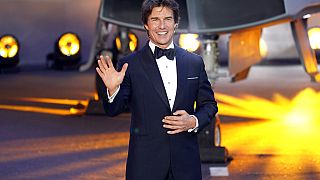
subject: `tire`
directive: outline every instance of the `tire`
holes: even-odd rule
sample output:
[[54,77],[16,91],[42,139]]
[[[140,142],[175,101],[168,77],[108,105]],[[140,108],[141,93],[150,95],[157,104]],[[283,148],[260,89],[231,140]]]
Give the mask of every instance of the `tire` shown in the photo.
[[216,147],[220,147],[221,145],[221,132],[220,119],[218,115],[215,116],[216,120],[214,128],[214,146]]
[[205,127],[202,131],[199,132],[198,137],[199,148],[207,148],[220,147],[221,145],[221,134],[220,119],[218,115],[216,115],[214,119],[210,122],[210,124]]

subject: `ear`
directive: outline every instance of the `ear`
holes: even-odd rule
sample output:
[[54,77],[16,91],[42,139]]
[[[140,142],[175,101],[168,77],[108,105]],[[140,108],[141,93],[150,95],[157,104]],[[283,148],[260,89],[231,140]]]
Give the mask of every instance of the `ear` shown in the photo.
[[175,33],[178,26],[177,22],[174,26],[174,33]]
[[177,22],[174,26],[174,28],[175,30],[178,26]]
[[148,25],[145,24],[144,27],[148,32],[149,30],[149,29]]

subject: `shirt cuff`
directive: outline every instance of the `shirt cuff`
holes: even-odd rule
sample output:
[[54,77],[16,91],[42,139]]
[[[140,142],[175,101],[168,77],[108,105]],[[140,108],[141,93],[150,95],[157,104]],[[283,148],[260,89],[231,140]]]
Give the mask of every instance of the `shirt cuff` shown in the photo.
[[195,119],[196,123],[195,127],[191,129],[188,130],[188,132],[195,132],[195,134],[198,130],[199,125],[198,118],[194,115],[190,115],[190,117],[193,117]]
[[120,89],[120,86],[119,86],[114,94],[110,96],[109,93],[108,89],[107,89],[108,103],[112,103],[114,100],[114,99],[118,93]]

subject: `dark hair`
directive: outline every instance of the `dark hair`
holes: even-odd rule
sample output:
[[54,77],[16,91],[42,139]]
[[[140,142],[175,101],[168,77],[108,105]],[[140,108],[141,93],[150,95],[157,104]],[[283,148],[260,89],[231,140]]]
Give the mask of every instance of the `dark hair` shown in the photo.
[[143,24],[147,24],[148,18],[149,17],[151,13],[153,8],[156,7],[166,7],[170,8],[173,12],[174,18],[175,23],[179,23],[180,17],[179,4],[174,0],[144,0],[144,1],[141,8],[141,16]]

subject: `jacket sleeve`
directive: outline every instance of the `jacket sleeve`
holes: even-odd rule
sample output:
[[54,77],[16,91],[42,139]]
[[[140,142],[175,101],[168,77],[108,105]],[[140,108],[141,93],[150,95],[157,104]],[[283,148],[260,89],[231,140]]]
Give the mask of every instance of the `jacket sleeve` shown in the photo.
[[[125,75],[123,82],[120,85],[120,89],[118,93],[115,97],[112,103],[110,103],[109,104],[108,99],[103,99],[103,103],[104,109],[107,115],[110,116],[114,116],[118,115],[128,108],[128,105],[130,94],[131,85],[129,71],[130,66],[129,65]],[[118,62],[117,69],[118,71],[121,70],[122,66],[126,63],[125,59],[120,59]]]
[[198,118],[199,126],[199,130],[198,132],[206,126],[215,116],[215,115],[218,111],[218,107],[214,97],[214,93],[212,89],[211,85],[209,81],[205,70],[205,66],[203,61],[201,57],[201,63],[199,79],[199,87],[198,94],[196,100],[196,108],[195,113],[194,115]]

